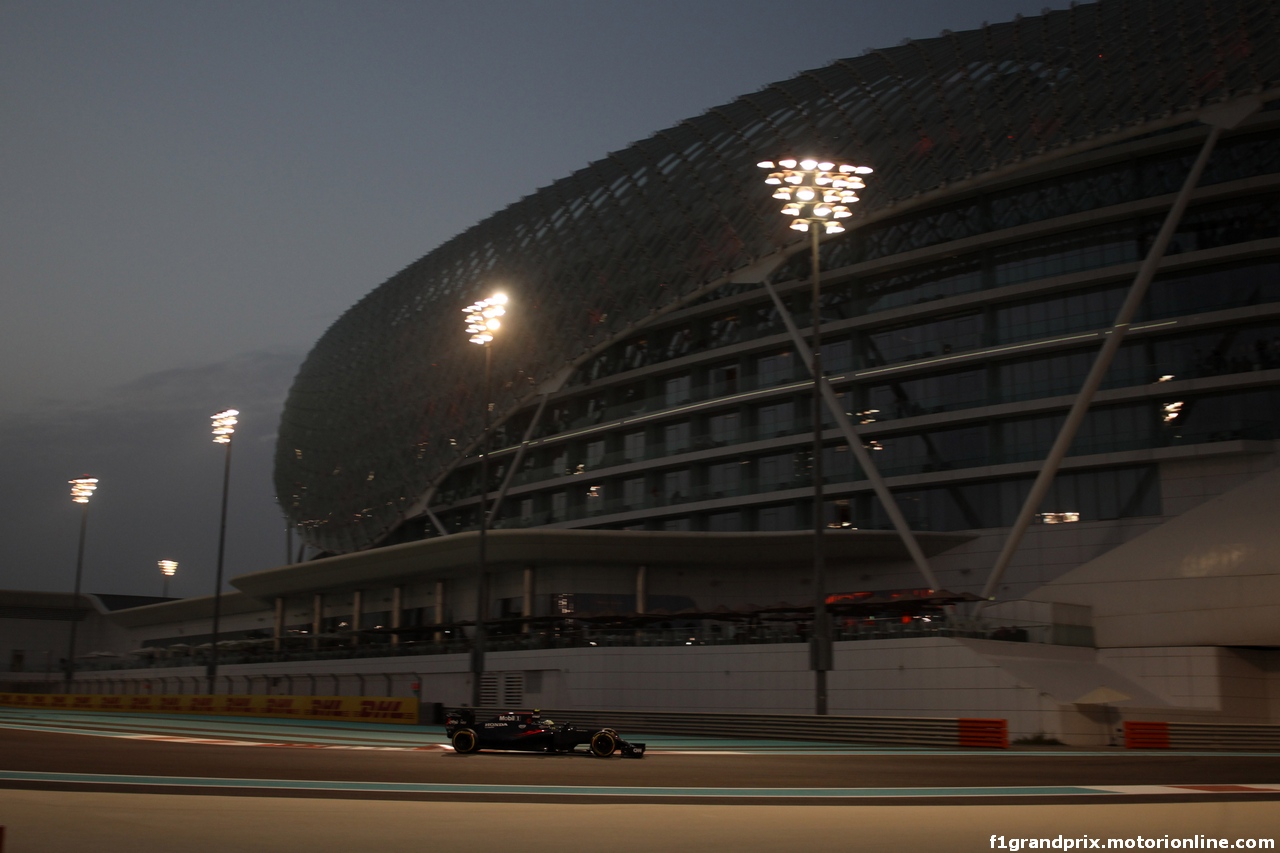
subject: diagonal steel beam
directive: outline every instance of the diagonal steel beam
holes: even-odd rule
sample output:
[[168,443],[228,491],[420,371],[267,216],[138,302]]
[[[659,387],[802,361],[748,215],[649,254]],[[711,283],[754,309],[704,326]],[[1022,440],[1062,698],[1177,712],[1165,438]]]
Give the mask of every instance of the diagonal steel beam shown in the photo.
[[994,596],[996,590],[1062,463],[1146,293],[1223,130],[1234,127],[1258,109],[1261,104],[1252,98],[1203,111],[1201,119],[1211,125],[1210,132],[1173,203],[1155,240],[1141,266],[1057,437],[1042,465],[981,593],[983,600],[976,605],[975,612],[979,612]]
[[533,432],[539,422],[551,393],[543,393],[538,406],[521,440],[520,444],[497,494],[493,500],[488,511],[490,521],[495,518],[524,456]]
[[[940,585],[913,533],[902,514],[893,496],[872,460],[848,415],[844,411],[834,391],[825,377],[815,377],[815,385],[836,421],[837,425],[889,517],[903,544],[930,589],[941,589]],[[812,355],[809,347],[797,328],[787,308],[767,278],[763,283],[780,314],[800,358],[812,368]],[[820,322],[820,317],[815,317],[813,322]]]

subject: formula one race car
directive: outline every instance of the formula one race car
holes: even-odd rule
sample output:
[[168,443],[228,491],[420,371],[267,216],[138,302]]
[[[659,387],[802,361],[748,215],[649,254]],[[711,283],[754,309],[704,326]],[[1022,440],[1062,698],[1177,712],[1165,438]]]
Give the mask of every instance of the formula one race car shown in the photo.
[[620,752],[623,758],[642,758],[646,744],[625,742],[613,728],[580,729],[570,724],[558,724],[542,718],[539,712],[522,710],[504,711],[478,722],[475,709],[463,708],[446,711],[445,731],[457,753],[473,753],[483,749],[512,750],[557,753],[573,753],[578,745],[587,745],[591,754],[602,758]]

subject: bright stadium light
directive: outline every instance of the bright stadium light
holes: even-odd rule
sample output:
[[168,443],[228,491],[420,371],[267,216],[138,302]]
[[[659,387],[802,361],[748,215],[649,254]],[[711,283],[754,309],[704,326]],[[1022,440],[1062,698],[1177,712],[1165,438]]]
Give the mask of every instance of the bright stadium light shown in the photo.
[[229,444],[237,423],[239,412],[233,409],[229,409],[211,416],[213,441],[222,444]]
[[87,504],[92,496],[97,487],[98,478],[80,478],[68,481],[71,486],[71,495],[73,502],[81,504]]
[[[859,198],[856,191],[865,187],[865,183],[860,176],[873,173],[870,167],[822,161],[810,158],[797,162],[789,157],[776,162],[768,160],[757,163],[758,167],[771,170],[765,181],[767,185],[778,186],[772,197],[789,202],[782,210],[784,214],[795,217],[789,227],[800,232],[812,233],[816,239],[820,233],[834,235],[846,230],[838,220],[853,215],[847,205],[858,202]],[[776,171],[778,165],[784,167],[784,171]]]
[[163,576],[162,597],[168,598],[168,589],[169,579],[175,575],[178,567],[178,562],[171,560],[158,560],[158,566]]
[[65,692],[70,692],[75,670],[75,652],[77,629],[79,618],[80,588],[82,579],[88,506],[99,482],[98,478],[83,477],[68,481],[72,501],[82,506],[76,568],[74,580],[72,608],[73,614],[69,631],[68,651],[64,665],[65,681]]
[[508,300],[504,293],[497,293],[486,299],[478,302],[462,310],[466,315],[466,328],[470,342],[487,346],[493,339],[493,332],[499,329],[501,325],[500,318],[506,314],[505,306]]
[[771,197],[786,202],[780,212],[791,219],[789,228],[811,235],[812,303],[812,374],[814,378],[812,409],[812,469],[814,498],[814,530],[813,549],[815,602],[810,661],[815,677],[815,710],[817,714],[827,714],[827,673],[832,667],[832,636],[826,608],[825,558],[822,534],[826,526],[822,474],[822,407],[819,385],[822,376],[821,355],[820,262],[819,243],[821,235],[836,235],[846,230],[840,221],[853,215],[848,205],[859,201],[857,191],[866,185],[860,176],[873,172],[869,167],[810,158],[798,161],[789,157],[775,161],[765,159],[756,165],[769,171],[764,183],[776,188]]
[[485,355],[483,392],[483,423],[480,447],[480,487],[476,617],[471,660],[472,682],[472,707],[480,707],[480,686],[485,667],[486,626],[488,595],[486,548],[488,520],[487,498],[488,484],[488,439],[491,387],[491,345],[495,334],[501,327],[501,318],[506,315],[507,295],[499,292],[462,310],[466,317],[466,330],[469,342],[483,346]]

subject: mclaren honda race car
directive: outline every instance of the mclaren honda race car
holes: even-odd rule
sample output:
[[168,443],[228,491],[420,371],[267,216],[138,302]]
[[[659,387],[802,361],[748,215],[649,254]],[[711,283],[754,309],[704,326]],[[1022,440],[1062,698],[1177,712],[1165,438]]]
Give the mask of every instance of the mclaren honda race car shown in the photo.
[[559,724],[543,718],[538,711],[505,711],[486,719],[478,720],[474,709],[451,709],[446,713],[445,730],[456,753],[473,753],[484,749],[563,753],[574,752],[579,745],[587,745],[590,754],[603,758],[620,752],[623,758],[642,758],[646,744],[624,741],[613,728],[579,728],[570,724]]

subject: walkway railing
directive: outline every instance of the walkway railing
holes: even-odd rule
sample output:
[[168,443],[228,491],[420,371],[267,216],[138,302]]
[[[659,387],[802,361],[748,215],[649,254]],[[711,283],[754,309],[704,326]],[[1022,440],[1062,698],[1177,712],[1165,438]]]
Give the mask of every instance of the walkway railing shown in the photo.
[[[486,645],[491,652],[601,647],[655,647],[795,644],[808,642],[808,623],[775,621],[747,624],[740,621],[684,620],[677,617],[641,627],[587,624],[568,617],[559,625],[523,632],[518,624],[490,624]],[[932,637],[982,639],[1086,647],[1093,646],[1091,627],[986,619],[934,618],[837,620],[832,629],[836,641],[891,640]],[[316,641],[305,635],[290,635],[283,650],[274,652],[272,640],[224,641],[219,650],[219,661],[226,664],[249,664],[294,661],[340,660],[468,653],[472,645],[459,627],[440,626],[441,637],[391,644],[387,635],[321,639],[322,648],[304,647]],[[78,671],[156,669],[201,666],[207,661],[207,650],[184,648],[180,653],[157,649],[152,657],[102,658],[77,662]],[[426,626],[422,633],[434,631],[433,626]]]

